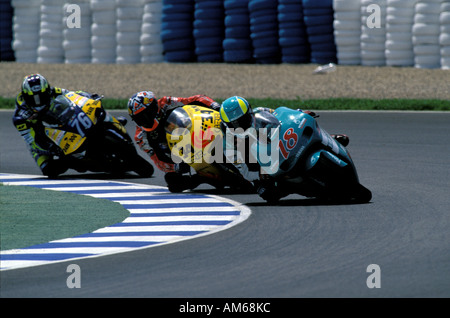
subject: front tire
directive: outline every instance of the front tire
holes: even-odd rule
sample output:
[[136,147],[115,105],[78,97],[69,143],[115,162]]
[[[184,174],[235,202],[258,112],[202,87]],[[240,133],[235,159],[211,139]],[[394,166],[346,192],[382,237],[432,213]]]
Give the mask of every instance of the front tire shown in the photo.
[[372,199],[372,195],[371,191],[362,185],[360,184],[359,184],[354,187],[350,200],[356,203],[368,203]]
[[137,154],[136,155],[134,159],[133,159],[131,164],[133,168],[133,171],[137,173],[140,176],[144,178],[149,178],[153,175],[154,171],[154,168],[152,164]]

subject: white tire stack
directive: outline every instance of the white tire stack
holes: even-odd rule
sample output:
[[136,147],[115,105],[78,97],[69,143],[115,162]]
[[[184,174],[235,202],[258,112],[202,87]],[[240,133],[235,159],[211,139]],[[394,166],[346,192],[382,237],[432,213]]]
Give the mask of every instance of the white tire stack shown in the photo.
[[162,0],[144,0],[145,3],[141,29],[140,42],[141,63],[156,63],[163,62],[163,47],[160,35],[161,31],[162,11],[162,7],[163,5]]
[[387,0],[386,31],[386,47],[385,51],[386,59],[386,65],[391,66],[413,66],[415,62],[412,39],[412,27],[414,23],[415,8],[416,0]]
[[362,22],[361,29],[361,65],[368,66],[384,66],[386,63],[385,51],[386,37],[386,22],[387,0],[361,0],[361,13],[362,17],[361,22]]
[[442,2],[441,6],[440,15],[440,35],[439,39],[440,43],[440,53],[441,57],[440,58],[441,68],[446,70],[450,69],[450,1],[445,1],[447,2]]
[[40,29],[39,33],[40,37],[39,46],[37,51],[38,55],[37,59],[37,63],[64,63],[63,34],[63,2],[59,0],[42,0],[41,7],[41,13]]
[[112,64],[116,62],[116,48],[117,44],[116,37],[116,5],[115,1],[109,0],[90,0],[90,6],[92,15],[91,36],[91,62],[95,64]]
[[[92,18],[89,0],[77,0],[63,5],[63,37],[64,39],[63,44],[65,60],[65,63],[71,64],[76,63],[91,63],[91,30]],[[79,21],[78,21],[73,17],[77,12],[78,8],[80,9]],[[78,26],[74,23],[79,22]],[[78,7],[74,7],[73,5],[77,5]]]
[[142,21],[144,10],[143,11],[144,0],[116,0],[117,24],[117,31],[116,38],[117,42],[116,55],[116,63],[121,64],[133,64],[141,62],[140,47],[141,46],[140,41]]
[[440,33],[440,13],[442,0],[422,0],[416,3],[415,8],[414,24],[412,30],[412,38],[415,57],[415,62],[414,66],[417,68],[440,68],[440,45],[439,41]]
[[41,16],[40,12],[41,8],[41,0],[12,0],[11,3],[14,9],[13,26],[13,38],[12,47],[14,51],[16,62],[21,63],[36,63],[37,59],[37,49],[39,45],[39,40],[40,20]]
[[360,13],[361,5],[360,0],[333,0],[334,18],[333,24],[334,26],[334,33],[337,52],[337,58],[338,64],[345,65],[357,65],[361,63],[361,49],[360,45],[361,29],[361,11]]

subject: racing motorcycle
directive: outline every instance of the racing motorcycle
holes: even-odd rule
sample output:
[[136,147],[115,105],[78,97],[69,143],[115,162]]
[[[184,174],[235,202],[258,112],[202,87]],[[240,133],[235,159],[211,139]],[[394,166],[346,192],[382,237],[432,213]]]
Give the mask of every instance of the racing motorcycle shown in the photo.
[[[256,114],[261,120],[271,123],[270,127],[277,127],[266,134],[265,142],[253,143],[251,147],[252,152],[260,164],[265,177],[275,182],[276,187],[283,193],[279,196],[271,196],[269,191],[266,197],[262,196],[267,201],[276,202],[282,197],[292,193],[296,193],[304,196],[337,201],[361,203],[369,202],[372,197],[371,191],[361,184],[353,161],[348,150],[328,134],[311,115],[297,110],[293,110],[286,107],[279,107],[273,113],[263,112]],[[264,156],[271,160],[262,160]]]
[[45,134],[57,147],[59,157],[67,162],[70,168],[83,172],[89,171],[98,172],[116,173],[121,174],[132,170],[142,177],[152,177],[154,170],[153,166],[143,158],[138,155],[132,140],[124,126],[118,119],[107,113],[102,106],[101,99],[92,99],[72,92],[56,97],[46,115],[49,119],[45,121]]
[[184,105],[186,106],[175,108],[168,117],[165,125],[166,137],[173,161],[177,163],[184,163],[188,165],[207,183],[219,189],[226,187],[247,192],[253,191],[253,185],[244,178],[233,164],[227,161],[223,154],[223,134],[220,128],[220,124],[221,120],[218,112],[208,108],[196,105]]

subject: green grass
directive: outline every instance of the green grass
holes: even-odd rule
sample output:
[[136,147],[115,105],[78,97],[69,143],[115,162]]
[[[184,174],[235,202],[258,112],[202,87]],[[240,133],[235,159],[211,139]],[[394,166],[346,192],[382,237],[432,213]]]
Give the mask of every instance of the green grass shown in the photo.
[[450,111],[450,101],[445,100],[431,99],[420,100],[416,99],[382,99],[378,100],[368,99],[340,98],[335,98],[333,99],[309,99],[303,100],[299,99],[295,100],[258,99],[247,99],[253,106],[262,106],[274,108],[281,106],[285,106],[291,108],[299,108],[307,110],[311,109],[314,110],[407,110],[422,111],[426,110],[443,111]]
[[[346,98],[312,99],[302,99],[298,98],[294,100],[267,98],[263,99],[247,98],[253,107],[261,106],[273,108],[280,106],[284,106],[292,108],[298,108],[316,110],[394,110],[427,111],[450,111],[450,100],[428,99],[368,99]],[[105,98],[102,103],[106,109],[121,109],[125,110],[127,106],[127,99],[109,99]],[[0,97],[0,109],[14,109],[15,100],[12,98],[6,98]],[[223,101],[222,99],[216,99],[219,103]]]
[[0,97],[0,109],[14,109],[15,105],[15,99],[13,98],[8,98]]
[[72,237],[90,232],[123,221],[130,213],[118,203],[103,199],[94,198],[77,194],[47,190],[24,186],[4,186],[0,183],[0,249],[5,250],[28,247],[32,245],[44,243],[54,240]]

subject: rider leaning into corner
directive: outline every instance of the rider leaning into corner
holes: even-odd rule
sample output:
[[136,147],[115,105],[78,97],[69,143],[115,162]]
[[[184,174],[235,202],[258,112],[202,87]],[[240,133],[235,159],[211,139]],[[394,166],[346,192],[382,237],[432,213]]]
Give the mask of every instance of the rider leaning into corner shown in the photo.
[[190,167],[185,163],[175,164],[171,157],[171,152],[168,145],[164,126],[169,116],[174,109],[187,105],[197,105],[213,109],[219,111],[220,105],[208,96],[202,95],[196,95],[189,97],[179,97],[165,96],[159,99],[156,98],[154,93],[150,91],[142,91],[133,95],[128,102],[128,107],[129,115],[136,124],[135,140],[140,149],[149,155],[156,167],[165,173],[165,180],[171,192],[180,192],[184,190],[196,188],[200,184],[207,181],[197,174],[190,175]]
[[[248,128],[253,128],[256,133],[255,139],[260,139],[259,132],[261,127],[268,129],[263,131],[270,131],[271,128],[276,128],[278,121],[273,114],[274,109],[262,107],[258,107],[253,110],[249,102],[243,98],[236,95],[225,100],[220,106],[221,128],[224,135],[231,134],[235,138],[239,138],[245,141],[244,155],[240,154],[236,149],[225,149],[225,151],[230,150],[232,155],[227,157],[229,161],[235,163],[235,165],[240,171],[244,178],[253,183],[257,193],[265,200],[278,199],[289,194],[276,187],[275,180],[268,175],[260,173],[262,168],[252,156],[249,149],[250,135],[241,132],[249,131]],[[349,144],[349,140],[348,136],[341,134],[330,135],[345,147]],[[311,111],[296,109],[315,118],[320,116]],[[238,145],[234,141],[232,145]],[[228,147],[226,143],[224,147]]]
[[[76,169],[76,162],[71,162],[64,157],[60,148],[49,139],[45,134],[45,124],[52,124],[52,118],[48,112],[58,96],[67,94],[70,90],[51,86],[45,77],[39,74],[33,74],[25,77],[21,86],[21,90],[16,99],[15,110],[12,120],[14,125],[24,139],[32,156],[45,176],[53,177],[65,172],[70,168]],[[97,94],[91,94],[81,91],[77,91],[76,93],[89,98],[95,99],[99,97]]]

